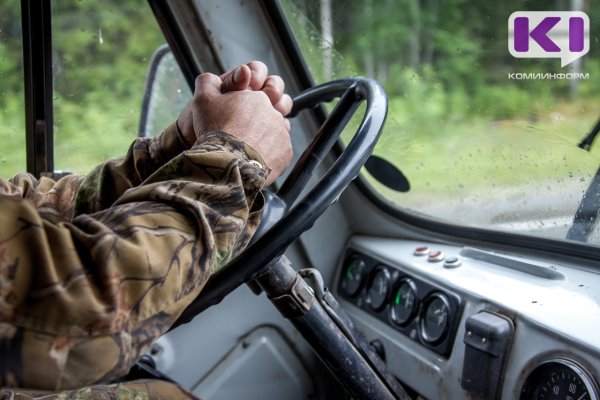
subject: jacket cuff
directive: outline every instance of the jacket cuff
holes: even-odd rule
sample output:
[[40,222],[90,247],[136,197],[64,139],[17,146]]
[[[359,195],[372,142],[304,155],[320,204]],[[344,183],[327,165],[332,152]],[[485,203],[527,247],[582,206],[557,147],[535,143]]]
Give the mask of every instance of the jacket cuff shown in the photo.
[[151,139],[153,141],[159,157],[162,162],[166,162],[170,160],[190,148],[184,141],[178,128],[176,122],[166,127],[160,135],[156,136]]
[[265,180],[271,171],[262,157],[255,149],[243,141],[238,139],[232,135],[221,131],[211,131],[202,135],[195,143],[191,149],[201,152],[224,151],[222,150],[228,151],[238,156],[244,161],[262,170],[261,174]]

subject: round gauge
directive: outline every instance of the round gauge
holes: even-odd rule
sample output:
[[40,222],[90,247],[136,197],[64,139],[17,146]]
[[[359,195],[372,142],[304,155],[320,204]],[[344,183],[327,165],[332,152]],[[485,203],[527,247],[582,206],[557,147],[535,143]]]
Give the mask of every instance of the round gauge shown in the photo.
[[445,338],[449,327],[449,302],[446,296],[440,293],[434,293],[425,300],[423,310],[421,314],[420,331],[422,338],[427,342],[431,344],[436,344]]
[[380,266],[375,269],[372,273],[368,289],[368,299],[371,306],[375,311],[380,310],[385,304],[391,291],[392,282],[389,271],[385,268]]
[[408,278],[404,278],[400,282],[392,299],[390,310],[390,318],[395,324],[404,325],[412,319],[417,309],[418,304],[416,286],[413,280]]
[[357,295],[362,287],[364,279],[366,267],[365,263],[359,256],[354,256],[350,258],[343,271],[343,274],[341,278],[341,287],[348,295],[353,296]]
[[527,378],[523,387],[520,398],[522,400],[561,400],[565,399],[582,400],[599,400],[598,388],[593,377],[575,362],[565,359],[553,359],[542,364],[535,368]]

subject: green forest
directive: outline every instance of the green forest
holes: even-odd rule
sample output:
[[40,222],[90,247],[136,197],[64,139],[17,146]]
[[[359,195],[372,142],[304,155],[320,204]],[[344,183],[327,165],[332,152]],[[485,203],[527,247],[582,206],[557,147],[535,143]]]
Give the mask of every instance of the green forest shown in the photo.
[[[581,98],[599,101],[597,90],[600,76],[600,40],[596,33],[600,31],[600,2],[582,1],[581,10],[591,16],[591,36],[589,53],[581,59],[580,71],[589,73],[590,79],[573,82],[565,80],[534,80],[508,81],[507,74],[513,72],[571,72],[574,64],[562,70],[557,59],[515,59],[507,51],[507,20],[513,11],[570,10],[571,1],[522,0],[500,1],[434,0],[372,0],[362,1],[328,0],[332,11],[331,24],[334,53],[334,76],[341,76],[358,73],[378,78],[392,97],[399,95],[412,100],[406,113],[412,119],[432,121],[436,118],[468,118],[476,112],[479,117],[499,120],[520,117],[532,117],[556,103],[557,98],[576,103]],[[289,18],[298,34],[311,31],[304,25],[309,23],[316,34],[307,34],[300,43],[304,53],[309,55],[308,65],[322,65],[323,53],[317,43],[324,28],[321,13],[322,1],[297,0],[286,2],[289,14],[297,14],[299,18]],[[318,82],[325,80],[326,76],[321,67],[311,68]]]

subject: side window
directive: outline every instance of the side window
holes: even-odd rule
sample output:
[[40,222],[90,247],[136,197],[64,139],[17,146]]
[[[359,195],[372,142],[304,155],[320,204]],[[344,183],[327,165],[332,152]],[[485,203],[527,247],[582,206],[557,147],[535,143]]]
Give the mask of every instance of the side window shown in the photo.
[[56,170],[66,170],[78,173],[86,173],[97,164],[109,158],[123,155],[132,141],[137,135],[145,81],[149,64],[153,54],[165,41],[150,8],[146,3],[112,0],[102,1],[54,0],[52,4],[53,65],[54,81],[54,161]]
[[23,58],[20,7],[20,2],[16,0],[5,0],[0,3],[0,130],[0,173],[0,177],[9,177],[26,170],[26,151],[23,76]]

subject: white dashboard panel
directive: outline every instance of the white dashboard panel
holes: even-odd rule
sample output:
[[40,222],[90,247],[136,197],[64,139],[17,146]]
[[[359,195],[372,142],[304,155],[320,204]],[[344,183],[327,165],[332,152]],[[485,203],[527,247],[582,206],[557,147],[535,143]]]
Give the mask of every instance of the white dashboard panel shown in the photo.
[[[407,275],[457,294],[462,300],[462,310],[451,353],[446,357],[440,356],[383,321],[339,292],[339,278],[344,267],[344,259],[339,264],[332,287],[340,301],[369,340],[378,339],[383,342],[388,366],[397,377],[427,399],[472,398],[460,385],[465,350],[464,337],[466,320],[481,311],[486,310],[507,316],[513,321],[515,328],[514,338],[509,348],[501,386],[502,399],[519,398],[523,383],[531,370],[544,361],[556,357],[572,359],[597,379],[600,368],[600,273],[576,266],[458,247],[411,241],[362,236],[354,236],[348,244],[348,249],[372,258]],[[460,259],[460,267],[446,268],[443,261],[428,261],[428,256],[414,256],[415,249],[427,245],[431,252],[442,251],[445,259],[456,257]]]

